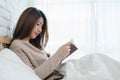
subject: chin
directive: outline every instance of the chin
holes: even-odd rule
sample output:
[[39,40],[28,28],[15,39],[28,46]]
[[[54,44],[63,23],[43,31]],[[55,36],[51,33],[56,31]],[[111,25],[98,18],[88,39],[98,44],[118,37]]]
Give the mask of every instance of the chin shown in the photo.
[[35,36],[33,37],[31,37],[31,39],[35,39],[37,37]]

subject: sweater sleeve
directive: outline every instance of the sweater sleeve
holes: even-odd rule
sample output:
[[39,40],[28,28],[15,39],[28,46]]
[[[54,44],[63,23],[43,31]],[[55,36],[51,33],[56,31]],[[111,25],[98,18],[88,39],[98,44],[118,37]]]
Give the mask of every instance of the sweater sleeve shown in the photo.
[[61,62],[66,56],[65,56],[61,53],[59,52],[57,52],[46,61],[41,65],[39,67],[35,68],[35,71],[38,76],[42,79],[46,78],[49,74],[50,74],[58,67]]
[[49,75],[58,67],[62,60],[66,57],[63,53],[59,52],[57,52],[52,56],[47,59],[49,60],[47,60],[36,68],[33,66],[29,58],[30,57],[26,55],[26,52],[28,51],[25,51],[26,49],[25,50],[19,47],[21,45],[17,46],[19,45],[16,46],[15,44],[11,46],[10,45],[10,49],[16,53],[24,63],[33,69],[38,76],[42,79],[44,79]]
[[27,55],[25,55],[25,52],[21,49],[17,47],[16,49],[15,46],[13,50],[13,48],[9,48],[16,53],[24,63],[33,69],[38,76],[42,79],[44,79],[49,75],[58,67],[61,62],[65,57],[62,53],[58,52],[57,52],[42,64],[41,65],[34,69],[34,68],[30,62],[29,57],[28,59]]

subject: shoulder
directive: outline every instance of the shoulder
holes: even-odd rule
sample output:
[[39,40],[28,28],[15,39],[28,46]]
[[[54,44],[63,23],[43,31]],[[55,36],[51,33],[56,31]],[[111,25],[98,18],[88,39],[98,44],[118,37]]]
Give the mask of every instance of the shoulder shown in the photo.
[[10,49],[16,53],[22,54],[23,56],[23,53],[27,51],[27,47],[25,46],[22,40],[14,40],[11,44],[9,48]]
[[19,48],[23,50],[30,50],[31,51],[32,50],[33,51],[38,49],[35,47],[30,43],[22,40],[17,39],[15,40],[11,43],[10,48],[14,48],[12,49],[17,48]]
[[15,48],[19,47],[23,47],[24,44],[23,44],[22,40],[15,40],[11,43],[10,48],[12,47]]
[[15,44],[21,42],[21,40],[15,39],[17,40],[13,40],[12,44]]

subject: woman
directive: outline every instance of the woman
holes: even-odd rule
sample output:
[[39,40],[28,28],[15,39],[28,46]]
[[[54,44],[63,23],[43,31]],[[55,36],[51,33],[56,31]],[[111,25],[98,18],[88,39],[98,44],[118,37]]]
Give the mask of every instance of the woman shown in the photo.
[[46,78],[47,80],[52,78],[53,80],[56,79],[58,80],[62,78],[63,76],[56,71],[55,69],[60,65],[61,61],[69,55],[70,51],[70,45],[71,43],[69,42],[61,46],[52,57],[48,57],[48,53],[45,52],[44,49],[47,43],[48,39],[48,31],[47,20],[43,12],[33,7],[29,7],[23,12],[19,19],[14,32],[13,37],[12,44],[11,42],[10,49],[13,51],[18,55],[23,62],[33,69],[40,78],[45,80]]

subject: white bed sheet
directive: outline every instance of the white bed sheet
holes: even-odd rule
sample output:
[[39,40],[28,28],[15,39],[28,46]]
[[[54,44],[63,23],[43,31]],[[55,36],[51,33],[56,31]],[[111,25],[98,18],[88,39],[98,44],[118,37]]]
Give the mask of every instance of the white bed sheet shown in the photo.
[[[62,73],[66,74],[63,80],[120,80],[120,62],[113,59],[105,55],[96,53],[97,54],[91,54],[84,56],[81,58],[77,60],[70,60],[61,65],[58,70]],[[20,59],[15,53],[8,49],[2,49],[4,50],[0,51],[0,80],[41,80],[34,72],[33,70],[23,63]]]
[[23,63],[20,59],[15,53],[10,50],[6,48],[0,51],[0,80],[41,80],[34,72],[33,70]]
[[61,73],[65,73],[65,76],[63,80],[120,80],[120,62],[117,61],[105,55],[96,53],[97,54],[91,54],[84,56],[78,60],[72,60],[68,61],[60,66],[60,69],[57,70],[61,71]]

